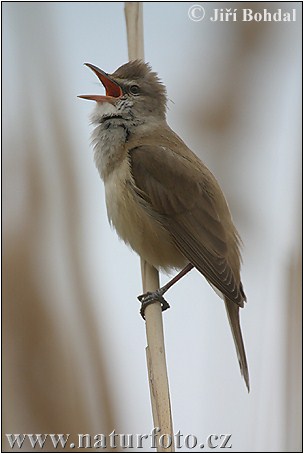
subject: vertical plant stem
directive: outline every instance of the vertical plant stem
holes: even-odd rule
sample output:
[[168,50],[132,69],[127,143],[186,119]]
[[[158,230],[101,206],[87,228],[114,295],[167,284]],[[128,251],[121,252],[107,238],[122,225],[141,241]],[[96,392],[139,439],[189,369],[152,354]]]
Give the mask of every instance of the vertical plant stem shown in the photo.
[[[160,303],[155,303],[148,306],[145,311],[146,329],[147,342],[146,353],[149,381],[152,411],[155,431],[157,431],[156,444],[157,452],[174,452],[174,443],[169,388],[166,362],[164,338],[162,312]],[[139,59],[144,60],[143,17],[143,10],[142,2],[125,2],[125,13],[127,30],[128,48],[129,60]],[[156,269],[141,258],[141,267],[143,291],[154,291],[159,288],[159,275]]]

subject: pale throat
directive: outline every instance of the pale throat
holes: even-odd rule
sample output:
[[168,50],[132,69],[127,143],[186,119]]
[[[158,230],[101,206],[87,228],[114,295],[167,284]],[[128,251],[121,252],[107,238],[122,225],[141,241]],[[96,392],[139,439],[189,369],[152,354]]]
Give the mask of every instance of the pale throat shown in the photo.
[[166,120],[154,116],[153,113],[149,116],[142,116],[138,119],[132,111],[133,104],[130,100],[121,99],[119,103],[113,104],[106,102],[97,104],[91,116],[91,123],[96,126],[92,134],[92,142],[94,149],[94,160],[101,177],[105,181],[112,171],[116,169],[126,156],[126,143],[132,139],[133,143],[135,135],[140,141],[144,137],[149,137],[161,126],[166,126]]
[[131,118],[120,108],[123,106],[118,106],[107,102],[102,103],[98,103],[91,116],[91,122],[96,126],[92,134],[92,141],[94,148],[94,158],[96,166],[100,174],[101,178],[105,181],[110,174],[124,158],[125,150],[125,144],[128,139],[132,125]]
[[119,110],[117,106],[113,104],[108,102],[103,102],[101,103],[97,102],[94,110],[91,115],[91,119],[92,123],[96,123],[96,122],[100,123],[102,117],[106,117],[112,115],[118,114]]

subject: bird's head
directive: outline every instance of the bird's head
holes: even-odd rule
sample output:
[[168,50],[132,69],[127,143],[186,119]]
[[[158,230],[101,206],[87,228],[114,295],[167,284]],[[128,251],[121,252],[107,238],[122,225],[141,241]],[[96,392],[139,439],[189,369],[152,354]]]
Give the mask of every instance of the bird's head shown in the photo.
[[136,60],[125,64],[120,67],[112,74],[106,73],[94,65],[87,63],[86,64],[97,76],[104,87],[106,92],[106,95],[81,95],[80,98],[96,101],[97,105],[95,115],[106,116],[121,116],[125,118],[132,117],[135,121],[151,117],[165,119],[167,98],[165,86],[161,83],[157,75],[148,64],[140,60]]

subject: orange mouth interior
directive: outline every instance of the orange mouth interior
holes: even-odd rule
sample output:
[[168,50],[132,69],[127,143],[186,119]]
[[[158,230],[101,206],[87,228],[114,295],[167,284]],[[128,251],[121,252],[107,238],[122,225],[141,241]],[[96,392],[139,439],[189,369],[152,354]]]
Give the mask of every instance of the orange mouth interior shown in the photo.
[[87,66],[95,73],[102,84],[105,87],[106,95],[80,95],[77,97],[84,99],[93,100],[97,102],[107,102],[114,103],[116,99],[122,97],[123,93],[122,89],[119,84],[112,80],[110,76],[106,73],[97,67],[91,64],[87,63],[85,65]]

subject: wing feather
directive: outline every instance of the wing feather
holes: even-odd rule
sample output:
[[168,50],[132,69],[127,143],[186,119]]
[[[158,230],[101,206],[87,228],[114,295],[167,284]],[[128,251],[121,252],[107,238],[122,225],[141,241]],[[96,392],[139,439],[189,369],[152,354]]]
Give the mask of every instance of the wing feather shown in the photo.
[[[203,164],[201,169],[194,165],[187,159],[166,147],[145,145],[129,150],[130,165],[135,185],[135,192],[148,205],[171,235],[176,246],[180,251],[206,278],[210,282],[229,299],[243,307],[244,296],[239,278],[239,270],[234,271],[229,260],[230,248],[234,248],[233,255],[239,257],[238,243],[227,205],[220,190],[221,203],[225,210],[224,216],[218,209],[214,196],[214,184],[217,184],[213,176]],[[229,236],[227,232],[227,222],[232,230],[233,235]],[[231,237],[235,239],[231,245]]]

